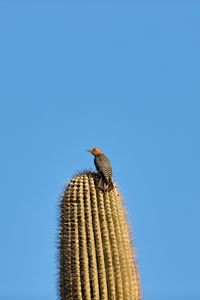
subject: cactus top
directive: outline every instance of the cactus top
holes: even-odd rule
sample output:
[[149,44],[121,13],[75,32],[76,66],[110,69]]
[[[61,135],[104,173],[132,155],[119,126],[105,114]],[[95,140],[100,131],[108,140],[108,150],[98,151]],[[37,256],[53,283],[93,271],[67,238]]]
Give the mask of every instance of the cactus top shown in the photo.
[[66,188],[62,200],[60,207],[60,243],[59,247],[60,253],[60,279],[59,283],[60,289],[60,300],[141,300],[139,279],[134,250],[132,246],[125,209],[122,198],[119,191],[116,186],[111,191],[103,191],[99,189],[99,175],[93,172],[85,171],[74,176]]

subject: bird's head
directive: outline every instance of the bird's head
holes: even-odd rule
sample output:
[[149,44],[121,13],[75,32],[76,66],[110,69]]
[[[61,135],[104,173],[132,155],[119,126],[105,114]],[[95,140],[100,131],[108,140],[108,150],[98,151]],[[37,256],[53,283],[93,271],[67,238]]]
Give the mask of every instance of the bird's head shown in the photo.
[[85,151],[91,152],[90,153],[95,156],[103,154],[103,152],[97,147],[93,148]]

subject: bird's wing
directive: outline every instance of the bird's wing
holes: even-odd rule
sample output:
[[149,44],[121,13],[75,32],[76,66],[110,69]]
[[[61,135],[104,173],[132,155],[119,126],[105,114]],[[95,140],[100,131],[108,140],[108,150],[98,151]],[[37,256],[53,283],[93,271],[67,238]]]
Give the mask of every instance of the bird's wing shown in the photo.
[[100,155],[95,157],[94,162],[96,168],[98,172],[102,173],[103,169],[104,171],[105,169],[106,173],[108,172],[108,174],[106,174],[108,176],[109,173],[109,177],[113,178],[112,177],[112,168],[110,160],[105,156],[102,156]]

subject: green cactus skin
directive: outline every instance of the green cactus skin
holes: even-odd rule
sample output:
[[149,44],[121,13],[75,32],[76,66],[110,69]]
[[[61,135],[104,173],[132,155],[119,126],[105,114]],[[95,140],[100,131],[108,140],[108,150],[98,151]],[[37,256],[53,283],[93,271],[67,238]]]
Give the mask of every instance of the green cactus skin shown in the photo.
[[132,246],[124,205],[119,191],[116,187],[110,191],[105,191],[99,190],[98,186],[99,176],[95,173],[86,171],[73,177],[65,191],[61,203],[60,210],[61,214],[60,219],[60,270],[59,274],[60,300],[141,300],[140,291],[140,283],[136,263],[134,250]]

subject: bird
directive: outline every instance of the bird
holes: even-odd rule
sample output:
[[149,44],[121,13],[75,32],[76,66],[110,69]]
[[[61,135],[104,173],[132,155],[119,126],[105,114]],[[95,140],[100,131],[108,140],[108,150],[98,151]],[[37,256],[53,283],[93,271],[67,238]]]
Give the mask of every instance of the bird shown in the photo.
[[87,151],[91,153],[94,157],[94,163],[98,174],[100,178],[99,183],[99,188],[105,190],[103,191],[108,190],[108,191],[114,188],[114,186],[112,178],[112,166],[110,161],[106,155],[102,152],[102,150],[97,147],[85,151]]

